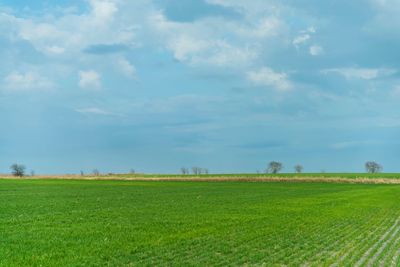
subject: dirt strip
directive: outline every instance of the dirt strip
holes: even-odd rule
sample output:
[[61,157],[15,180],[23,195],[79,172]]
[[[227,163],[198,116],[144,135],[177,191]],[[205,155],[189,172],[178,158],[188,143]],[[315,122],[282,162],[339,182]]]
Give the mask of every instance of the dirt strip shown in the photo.
[[195,182],[295,182],[326,183],[335,183],[358,184],[400,184],[400,179],[382,178],[344,178],[336,177],[338,178],[330,177],[329,178],[323,177],[128,177],[106,176],[88,176],[84,177],[80,176],[41,176],[17,178],[8,176],[6,177],[1,177],[0,179],[32,180],[43,179],[80,180],[107,180],[130,181],[152,181]]

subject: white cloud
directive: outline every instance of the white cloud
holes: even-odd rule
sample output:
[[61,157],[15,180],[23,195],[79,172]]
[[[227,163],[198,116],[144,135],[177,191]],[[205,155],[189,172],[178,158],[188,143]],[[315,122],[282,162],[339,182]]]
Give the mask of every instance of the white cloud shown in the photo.
[[[171,20],[158,8],[151,1],[145,0],[126,1],[116,0],[86,0],[89,4],[89,12],[81,13],[75,11],[63,13],[58,16],[52,16],[21,18],[10,15],[4,20],[11,21],[15,26],[16,37],[29,42],[35,49],[49,57],[54,57],[67,67],[72,74],[82,68],[92,69],[94,64],[104,64],[107,60],[122,73],[128,77],[136,78],[137,72],[135,66],[125,58],[124,53],[129,53],[133,43],[143,42],[147,49],[160,48],[171,52],[176,59],[183,63],[193,66],[205,67],[228,68],[242,74],[261,67],[261,60],[269,61],[267,57],[283,47],[291,47],[290,25],[286,24],[277,1],[263,0],[207,0],[211,3],[231,8],[242,15],[239,19],[227,19],[222,16],[203,17],[191,22],[178,22]],[[79,87],[84,88],[101,88],[101,75],[94,71],[80,71],[79,76]],[[130,47],[122,52],[99,56],[102,52],[96,55],[81,53],[89,47],[101,47],[101,44],[122,44],[122,47]],[[301,35],[293,40],[293,44],[299,45],[309,39],[311,35],[315,33],[315,29],[311,27],[297,33]],[[269,78],[281,81],[275,83],[275,87],[282,89],[290,87],[285,74],[276,73],[279,77]],[[3,22],[1,13],[0,21]]]
[[297,48],[306,43],[311,39],[312,35],[316,33],[316,29],[312,26],[304,30],[300,31],[298,36],[297,36],[293,39],[292,44]]
[[[258,58],[266,49],[271,50],[286,42],[287,26],[274,6],[266,5],[264,0],[255,0],[250,3],[243,1],[216,1],[219,5],[231,7],[244,14],[243,18],[235,20],[217,16],[201,18],[192,22],[178,22],[168,19],[163,12],[150,1],[146,0],[125,1],[115,0],[87,0],[90,10],[82,14],[76,11],[62,13],[60,16],[53,16],[25,18],[9,15],[4,18],[5,25],[9,22],[15,26],[14,32],[17,38],[27,41],[37,50],[47,56],[54,56],[58,59],[64,59],[63,63],[74,65],[83,65],[90,69],[90,64],[96,64],[102,60],[112,60],[119,70],[127,76],[134,77],[136,73],[135,66],[125,60],[119,60],[120,55],[111,55],[107,58],[98,56],[94,61],[94,56],[81,53],[89,47],[111,43],[133,48],[132,44],[144,43],[148,47],[155,47],[169,50],[179,62],[193,66],[197,65],[240,69],[243,73],[250,67],[255,67]],[[0,20],[3,24],[3,18],[0,13]]]
[[136,78],[137,76],[137,74],[135,66],[129,62],[129,61],[124,58],[122,58],[117,61],[117,65],[122,73],[126,76],[130,78]]
[[312,34],[316,33],[316,28],[313,26],[311,26],[307,28],[304,32],[312,33]]
[[397,71],[393,69],[383,68],[334,68],[332,69],[327,69],[322,71],[323,74],[336,73],[350,80],[351,79],[357,79],[370,80],[395,74]]
[[257,21],[250,27],[247,25],[240,27],[237,28],[237,30],[238,34],[249,37],[256,38],[260,38],[271,37],[279,35],[280,31],[284,26],[284,22],[279,19],[276,17],[272,16],[270,17],[262,17],[259,21],[255,20]]
[[247,73],[247,78],[255,84],[261,86],[270,86],[275,88],[278,90],[283,91],[291,89],[292,86],[287,74],[285,73],[280,73],[276,72],[269,68],[265,67],[264,67],[257,71],[252,71]]
[[75,109],[76,112],[87,115],[95,115],[112,116],[123,116],[122,114],[106,111],[106,110],[94,107],[91,107],[89,108]]
[[314,56],[318,56],[323,54],[324,53],[324,49],[321,46],[317,45],[312,45],[311,47],[310,45],[309,51],[310,55]]
[[338,150],[344,149],[348,149],[358,147],[364,146],[362,147],[378,145],[382,145],[384,142],[380,140],[365,140],[363,141],[352,141],[338,142],[331,145],[331,148]]
[[233,67],[238,65],[242,66],[247,64],[256,58],[257,52],[249,47],[237,47],[223,40],[209,40],[197,39],[194,37],[183,35],[175,38],[172,38],[168,44],[168,48],[172,50],[176,59],[182,62],[185,62],[194,65],[209,65],[221,67],[224,66],[228,66]]
[[262,44],[274,38],[283,33],[284,23],[275,16],[268,16],[264,15],[259,17],[251,18],[245,21],[238,21],[228,20],[218,17],[206,18],[190,23],[182,23],[171,21],[161,12],[155,12],[150,18],[150,26],[158,33],[160,43],[173,53],[176,59],[182,62],[194,65],[205,65],[223,67],[244,68],[250,66],[259,56]]
[[107,0],[90,0],[89,2],[92,8],[92,13],[97,23],[108,23],[113,19],[115,14],[117,13],[118,9],[115,2]]
[[298,47],[302,44],[306,43],[311,37],[309,34],[303,34],[301,35],[300,35],[294,38],[293,42],[292,42],[295,47]]
[[48,16],[32,18],[22,18],[11,15],[0,14],[0,21],[14,26],[13,34],[18,38],[28,41],[39,51],[49,55],[58,55],[62,54],[71,59],[71,55],[79,53],[89,45],[107,43],[111,40],[115,43],[130,44],[135,42],[135,23],[141,23],[138,21],[122,20],[119,16],[118,18],[120,1],[114,0],[88,0],[90,7],[89,12],[81,14],[71,13],[67,13],[60,16]]
[[46,90],[54,88],[55,86],[49,79],[34,72],[28,72],[24,73],[16,72],[12,72],[5,77],[4,80],[5,87],[7,90],[18,91],[42,90]]
[[79,74],[79,87],[86,89],[100,89],[101,87],[101,77],[99,73],[95,71],[91,70],[87,71],[80,71]]
[[167,44],[169,48],[173,51],[175,58],[180,61],[185,61],[190,60],[191,56],[194,55],[198,54],[204,51],[209,49],[211,45],[208,41],[202,40],[196,40],[196,39],[189,36],[180,36],[169,40],[171,41]]
[[180,36],[175,39],[171,39],[169,43],[167,44],[168,48],[172,50],[176,59],[182,62],[185,62],[194,65],[209,65],[221,67],[226,66],[233,67],[244,66],[248,64],[257,57],[258,53],[253,47],[238,47],[224,40],[214,40],[211,38],[210,40],[196,39],[189,36]]
[[204,54],[192,55],[191,62],[194,64],[199,64],[210,65],[220,67],[228,66],[230,67],[241,66],[245,66],[255,59],[259,53],[248,47],[240,48],[233,45],[224,41],[218,40],[216,41],[210,42],[212,53],[208,54],[208,53]]
[[47,52],[53,54],[63,54],[65,51],[66,50],[62,47],[55,45],[51,46],[46,47]]

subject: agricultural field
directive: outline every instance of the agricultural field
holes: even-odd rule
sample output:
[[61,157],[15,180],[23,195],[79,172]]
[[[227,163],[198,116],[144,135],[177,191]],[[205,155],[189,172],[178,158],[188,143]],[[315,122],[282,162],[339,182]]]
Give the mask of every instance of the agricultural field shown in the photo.
[[190,182],[116,181],[52,180],[11,180],[0,180],[0,266],[199,266],[283,266],[395,266],[400,264],[400,187],[396,185],[382,185],[323,183]]
[[[279,173],[275,174],[269,173],[262,173],[258,174],[254,173],[223,174],[207,174],[195,175],[191,174],[187,175],[175,174],[142,174],[112,174],[111,176],[115,177],[124,178],[133,178],[137,177],[146,178],[190,178],[194,177],[199,178],[266,178],[270,177],[279,178],[334,178],[357,179],[363,178],[368,179],[400,179],[400,173]],[[106,177],[108,175],[102,175]]]

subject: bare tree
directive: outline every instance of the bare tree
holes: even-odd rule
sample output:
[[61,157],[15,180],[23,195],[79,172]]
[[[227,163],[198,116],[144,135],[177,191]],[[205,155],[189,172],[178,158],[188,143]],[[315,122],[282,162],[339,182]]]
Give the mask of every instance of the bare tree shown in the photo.
[[271,161],[268,165],[268,171],[271,173],[276,174],[280,172],[278,171],[281,171],[283,167],[282,163],[274,161]]
[[208,175],[209,173],[209,171],[206,167],[204,170],[204,174]]
[[13,175],[17,177],[23,177],[25,175],[25,171],[26,167],[23,165],[17,164],[13,164],[10,168],[12,172]]
[[135,174],[135,172],[136,174],[135,169],[131,169],[130,172],[130,174]]
[[181,169],[181,174],[184,175],[188,175],[189,174],[189,170],[187,168],[183,167]]
[[378,173],[382,171],[383,167],[379,164],[374,161],[369,161],[365,163],[365,168],[368,173]]
[[303,166],[299,164],[294,167],[296,173],[302,173],[303,169]]
[[35,171],[33,170],[31,170],[31,173],[30,173],[33,178],[35,175]]
[[192,172],[194,175],[198,175],[201,174],[200,169],[199,167],[192,167]]
[[84,176],[84,174],[85,176],[84,171],[81,170],[80,173],[81,176]]
[[94,176],[99,176],[100,174],[100,173],[98,169],[94,169],[92,172]]

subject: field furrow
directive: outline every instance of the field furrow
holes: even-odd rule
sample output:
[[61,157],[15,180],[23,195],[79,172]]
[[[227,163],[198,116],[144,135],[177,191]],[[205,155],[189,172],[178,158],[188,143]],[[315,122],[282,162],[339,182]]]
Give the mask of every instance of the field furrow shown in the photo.
[[370,267],[376,265],[378,259],[382,258],[384,250],[385,252],[387,248],[397,237],[400,229],[398,224],[399,220],[400,219],[398,219],[394,230],[388,238],[383,242],[379,248],[375,253],[370,259],[367,264],[368,267]]
[[367,223],[360,227],[356,227],[356,232],[352,238],[347,240],[348,241],[343,248],[332,254],[328,261],[327,261],[331,267],[334,267],[344,265],[345,262],[351,262],[356,257],[357,253],[360,253],[365,250],[368,246],[368,241],[376,237],[385,226],[390,222],[390,218],[384,217],[375,224]]
[[320,266],[321,264],[328,265],[335,261],[339,262],[343,261],[350,251],[354,241],[358,239],[362,233],[367,232],[370,230],[385,224],[385,216],[379,220],[375,220],[374,221],[375,217],[368,218],[368,222],[358,227],[354,227],[354,224],[348,222],[346,228],[339,228],[332,236],[328,237],[326,242],[326,246],[322,247],[320,252],[310,259],[308,260],[311,262],[315,262],[310,266]]
[[[399,259],[400,261],[400,243],[395,243],[398,245],[395,247],[394,248],[394,252],[395,252],[393,256],[391,257],[390,266],[398,266],[400,262]],[[398,242],[400,241],[400,239],[397,241]]]
[[383,234],[372,246],[368,248],[365,252],[355,264],[354,266],[357,267],[361,266],[361,265],[369,259],[370,259],[370,263],[369,261],[368,264],[373,263],[374,257],[373,252],[378,249],[376,253],[376,255],[379,255],[379,247],[383,247],[385,245],[385,241],[388,237],[390,239],[393,235],[392,231],[393,232],[395,232],[399,222],[398,218]]
[[400,246],[400,234],[397,234],[396,238],[386,250],[387,251],[383,251],[382,256],[379,261],[379,262],[377,265],[381,267],[388,266],[395,266],[395,253],[399,250]]

